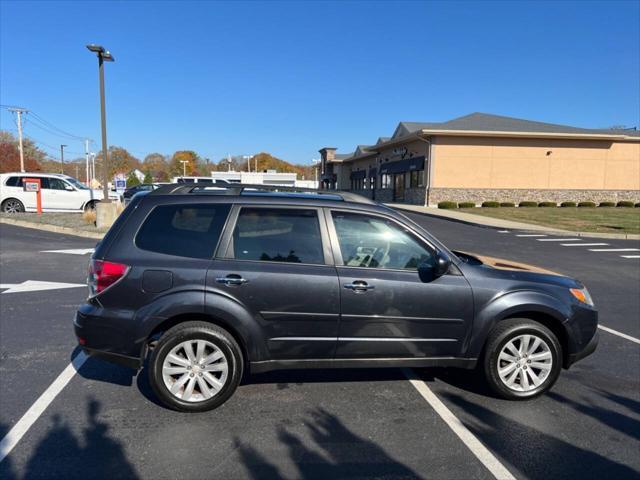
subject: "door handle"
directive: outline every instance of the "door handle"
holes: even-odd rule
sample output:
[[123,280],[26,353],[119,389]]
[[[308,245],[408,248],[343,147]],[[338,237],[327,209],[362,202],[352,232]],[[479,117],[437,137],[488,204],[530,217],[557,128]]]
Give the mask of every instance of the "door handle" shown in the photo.
[[237,275],[229,275],[226,277],[220,277],[216,278],[216,282],[219,283],[224,284],[228,286],[235,285],[242,285],[249,282],[248,281],[248,280],[241,277]]
[[368,285],[367,282],[363,281],[355,281],[350,284],[344,284],[344,288],[352,290],[357,293],[363,293],[369,290],[371,290],[375,288],[376,287],[372,285]]

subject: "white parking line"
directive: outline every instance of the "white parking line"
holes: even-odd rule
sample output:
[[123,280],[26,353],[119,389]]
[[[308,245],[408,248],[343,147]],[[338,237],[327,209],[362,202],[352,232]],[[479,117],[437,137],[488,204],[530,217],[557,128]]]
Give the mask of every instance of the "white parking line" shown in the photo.
[[597,327],[607,332],[621,337],[637,344],[640,344],[640,339],[631,336],[605,326],[599,325]]
[[640,255],[621,255],[622,258],[635,259],[640,258]]
[[507,230],[501,230],[499,231],[497,232],[499,233],[511,233]]
[[611,248],[609,249],[589,249],[590,251],[599,252],[625,252],[636,251],[640,251],[640,249],[636,248]]
[[571,241],[580,241],[580,239],[576,238],[548,238],[546,239],[537,239],[537,241],[546,242],[552,242]]
[[491,473],[496,479],[503,480],[515,480],[515,477],[509,471],[467,428],[432,391],[424,381],[420,379],[414,371],[410,369],[402,369],[405,375],[420,394],[431,406],[442,419],[478,459]]
[[0,442],[0,463],[4,460],[37,420],[56,397],[74,376],[84,363],[88,357],[84,352],[80,352],[36,401],[5,436]]
[[540,234],[518,234],[515,236],[520,237],[545,237],[548,235]]
[[567,247],[576,246],[585,246],[583,247],[590,246],[606,246],[610,244],[606,243],[578,243],[564,244],[563,242],[562,246],[569,246]]

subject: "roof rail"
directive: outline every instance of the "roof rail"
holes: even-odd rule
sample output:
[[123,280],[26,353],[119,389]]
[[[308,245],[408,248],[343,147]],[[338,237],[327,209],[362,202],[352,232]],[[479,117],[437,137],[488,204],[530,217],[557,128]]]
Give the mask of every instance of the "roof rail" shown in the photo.
[[245,193],[276,192],[297,193],[309,193],[318,195],[319,197],[323,195],[338,197],[343,201],[358,203],[377,204],[372,200],[363,196],[349,192],[338,190],[328,190],[275,185],[253,184],[232,184],[224,182],[215,182],[204,184],[172,184],[164,185],[149,193],[149,195],[174,195],[197,194],[213,194],[239,196]]

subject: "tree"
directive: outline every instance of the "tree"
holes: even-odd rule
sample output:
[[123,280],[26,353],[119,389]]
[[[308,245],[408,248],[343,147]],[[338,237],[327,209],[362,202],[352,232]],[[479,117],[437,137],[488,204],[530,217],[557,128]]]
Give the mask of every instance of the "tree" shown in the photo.
[[[109,181],[115,174],[123,174],[139,167],[140,163],[138,159],[132,155],[124,148],[116,146],[110,146],[108,150],[109,164]],[[102,179],[102,151],[96,157],[96,171],[98,179]]]
[[[197,154],[193,151],[184,150],[186,151],[179,151],[175,152],[171,159],[169,166],[169,174],[176,177],[185,175],[188,176],[198,175],[198,170],[197,166],[199,158]],[[185,160],[186,164],[182,163]]]
[[127,188],[133,187],[139,185],[140,185],[140,181],[133,170],[128,174],[126,181],[127,185]]
[[143,183],[148,184],[153,183],[153,178],[150,172],[147,170],[144,177]]
[[[20,167],[19,143],[17,138],[9,132],[4,131],[0,131],[0,173],[4,172],[19,171]],[[42,171],[42,164],[46,159],[46,153],[37,148],[34,142],[27,138],[23,138],[23,149],[25,170],[31,172]]]
[[159,153],[151,153],[145,157],[143,163],[143,167],[145,171],[150,173],[151,177],[156,181],[167,181],[168,177],[168,169],[169,165],[166,157]]

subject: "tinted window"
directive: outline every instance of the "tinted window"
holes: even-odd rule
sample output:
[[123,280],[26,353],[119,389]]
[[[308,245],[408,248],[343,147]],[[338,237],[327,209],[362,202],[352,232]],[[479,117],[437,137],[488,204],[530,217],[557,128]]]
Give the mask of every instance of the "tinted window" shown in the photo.
[[407,269],[416,270],[418,265],[431,257],[431,252],[410,233],[393,222],[377,217],[339,212],[332,212],[344,265],[348,266],[390,269]]
[[51,188],[49,189],[60,190],[65,190],[68,184],[62,180],[57,178],[49,178],[48,181],[49,185],[46,187],[43,184],[42,188]]
[[243,208],[240,213],[233,235],[233,254],[235,259],[315,264],[324,264],[324,259],[320,229],[316,210]]
[[5,185],[9,187],[21,187],[23,186],[22,181],[22,177],[12,176],[14,177],[10,177],[6,180]]
[[136,245],[142,249],[170,255],[195,258],[212,258],[229,210],[229,205],[167,205],[154,208],[143,224],[136,237]]

